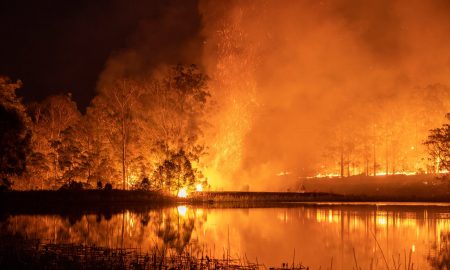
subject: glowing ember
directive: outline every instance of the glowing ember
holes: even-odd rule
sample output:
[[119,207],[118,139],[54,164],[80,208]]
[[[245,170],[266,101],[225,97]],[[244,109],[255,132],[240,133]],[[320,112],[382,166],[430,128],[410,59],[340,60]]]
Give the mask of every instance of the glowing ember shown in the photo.
[[203,189],[202,184],[197,184],[196,186],[196,190],[197,192],[201,192]]
[[180,189],[177,195],[178,197],[182,198],[186,198],[188,195],[186,188],[181,188],[183,189]]
[[287,171],[284,171],[280,172],[276,175],[279,176],[286,176],[290,174],[291,173]]

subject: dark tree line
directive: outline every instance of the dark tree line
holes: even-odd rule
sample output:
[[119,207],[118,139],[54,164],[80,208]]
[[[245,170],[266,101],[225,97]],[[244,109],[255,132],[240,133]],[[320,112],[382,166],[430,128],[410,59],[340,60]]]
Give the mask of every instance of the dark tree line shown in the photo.
[[109,182],[113,187],[125,189],[142,188],[175,192],[182,188],[193,189],[196,183],[207,184],[199,169],[199,161],[206,151],[202,141],[203,130],[206,126],[205,115],[209,102],[208,78],[194,66],[176,65],[157,75],[141,79],[127,78],[117,78],[109,84],[103,86],[84,114],[80,113],[70,94],[51,96],[42,101],[24,105],[14,92],[21,86],[21,82],[12,82],[6,77],[0,77],[1,94],[0,98],[1,130],[1,172],[3,178],[14,182],[13,187],[19,189],[57,189],[63,186],[70,187],[75,183],[84,187],[100,187]]
[[21,81],[13,82],[5,77],[0,77],[0,174],[1,178],[0,189],[10,188],[11,184],[9,177],[9,175],[21,175],[27,170],[26,161],[31,151],[31,131],[29,127],[30,120],[27,115],[25,108],[15,92],[21,85]]

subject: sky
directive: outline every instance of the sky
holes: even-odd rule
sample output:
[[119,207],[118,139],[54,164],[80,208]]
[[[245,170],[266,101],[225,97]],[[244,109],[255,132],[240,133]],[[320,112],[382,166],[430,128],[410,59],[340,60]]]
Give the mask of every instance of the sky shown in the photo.
[[[155,56],[160,49],[170,47],[177,52],[184,39],[197,36],[200,28],[200,18],[198,14],[196,1],[147,1],[143,0],[129,1],[125,0],[67,1],[44,0],[40,1],[2,0],[0,4],[0,60],[0,74],[8,76],[13,79],[21,79],[25,85],[18,93],[25,97],[25,101],[40,100],[49,95],[70,92],[80,108],[86,107],[95,94],[98,79],[107,64],[108,60],[130,48],[152,51]],[[154,57],[153,62],[147,65],[156,65],[158,61],[173,61],[178,56],[174,52],[172,56],[167,54]],[[169,16],[177,16],[177,20],[183,22],[184,26],[167,24]],[[145,36],[141,33],[145,28]]]

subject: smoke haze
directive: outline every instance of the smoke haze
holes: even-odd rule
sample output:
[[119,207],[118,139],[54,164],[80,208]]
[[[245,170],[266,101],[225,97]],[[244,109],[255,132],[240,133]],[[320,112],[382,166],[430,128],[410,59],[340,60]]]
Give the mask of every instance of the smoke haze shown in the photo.
[[[369,126],[376,130],[383,123],[389,127],[389,142],[385,141],[386,164],[378,163],[388,171],[392,166],[406,170],[418,169],[416,164],[406,164],[411,155],[400,147],[395,153],[402,153],[404,158],[394,157],[394,146],[397,141],[405,141],[404,149],[414,149],[423,139],[423,132],[440,124],[449,107],[448,95],[439,93],[448,91],[450,83],[450,52],[448,48],[450,36],[450,3],[444,0],[424,1],[405,1],[371,0],[362,2],[350,0],[330,1],[220,1],[207,0],[198,2],[175,1],[165,8],[166,12],[159,18],[142,22],[132,37],[128,48],[111,56],[99,80],[99,88],[115,77],[121,75],[146,76],[161,65],[179,62],[199,64],[211,78],[210,86],[215,105],[210,117],[211,128],[205,132],[205,140],[210,152],[205,161],[206,172],[213,187],[228,189],[273,190],[284,187],[284,178],[275,175],[289,173],[295,177],[314,175],[330,164],[336,167],[336,160],[326,164],[324,160],[334,155],[326,152],[344,137],[364,138]],[[428,121],[413,118],[412,113],[419,110],[414,106],[428,94],[438,103]],[[425,123],[412,136],[408,130],[413,121]],[[359,143],[363,145],[376,145],[374,138]],[[358,169],[353,169],[355,174],[363,172]],[[353,167],[364,165],[356,162]],[[351,153],[356,157],[357,149]]]

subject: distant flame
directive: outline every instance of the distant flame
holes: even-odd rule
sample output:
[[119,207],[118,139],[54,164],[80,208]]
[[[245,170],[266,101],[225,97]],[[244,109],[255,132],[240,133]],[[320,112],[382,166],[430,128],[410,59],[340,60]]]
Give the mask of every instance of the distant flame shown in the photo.
[[203,189],[203,188],[202,184],[197,184],[196,186],[196,190],[197,192],[201,192]]
[[186,198],[188,195],[186,188],[181,188],[183,189],[180,189],[177,195],[178,197],[182,198]]
[[290,174],[291,173],[287,171],[284,171],[280,172],[276,175],[279,176],[286,176]]

